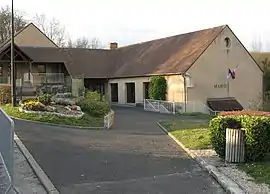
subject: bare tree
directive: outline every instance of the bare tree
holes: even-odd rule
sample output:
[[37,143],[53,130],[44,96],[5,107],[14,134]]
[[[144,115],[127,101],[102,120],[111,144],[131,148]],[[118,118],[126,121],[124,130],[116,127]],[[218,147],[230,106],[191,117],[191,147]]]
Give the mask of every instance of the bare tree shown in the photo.
[[71,39],[70,38],[67,44],[67,47],[82,48],[94,49],[98,49],[103,48],[101,41],[97,38],[95,38],[89,39],[85,37],[80,37],[82,38],[77,38],[73,43]]
[[88,39],[85,37],[81,37],[83,38],[78,38],[75,42],[75,47],[78,48],[89,48],[90,47]]
[[255,37],[252,42],[251,44],[251,48],[253,52],[262,52],[263,50],[263,45],[260,37]]
[[98,49],[103,48],[101,41],[97,38],[95,37],[96,38],[92,38],[90,44],[90,48],[93,49]]
[[[1,7],[0,10],[0,44],[2,43],[9,38],[10,38],[11,34],[11,10],[9,6],[5,6],[7,7]],[[15,11],[14,16],[14,26],[15,32],[19,31],[21,29],[27,24],[27,20],[24,18],[22,14],[17,11]]]
[[47,18],[45,14],[41,14],[41,15],[36,14],[34,18],[34,23],[52,40],[59,46],[61,47],[65,45],[66,43],[67,37],[65,27],[61,25],[61,24],[58,20],[54,18],[50,20]]

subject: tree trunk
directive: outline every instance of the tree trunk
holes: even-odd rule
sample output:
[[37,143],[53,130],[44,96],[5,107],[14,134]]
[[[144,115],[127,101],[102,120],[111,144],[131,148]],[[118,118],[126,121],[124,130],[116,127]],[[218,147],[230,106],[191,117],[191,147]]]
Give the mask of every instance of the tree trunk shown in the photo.
[[244,146],[244,142],[245,130],[239,129],[231,129],[227,128],[226,131],[226,147],[225,160],[226,162],[235,163],[244,162],[244,150],[245,150]]

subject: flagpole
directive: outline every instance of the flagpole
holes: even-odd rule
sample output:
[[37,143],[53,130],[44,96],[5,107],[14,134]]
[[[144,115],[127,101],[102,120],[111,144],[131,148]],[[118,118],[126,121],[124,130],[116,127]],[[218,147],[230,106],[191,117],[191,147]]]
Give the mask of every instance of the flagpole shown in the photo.
[[14,54],[14,11],[13,0],[12,0],[11,11],[11,67],[10,71],[11,75],[11,85],[12,85],[11,90],[12,100],[11,98],[12,102],[12,105],[13,107],[16,106],[16,82],[15,71]]
[[230,97],[229,86],[229,79],[227,79],[227,88],[226,86],[227,90],[227,97]]

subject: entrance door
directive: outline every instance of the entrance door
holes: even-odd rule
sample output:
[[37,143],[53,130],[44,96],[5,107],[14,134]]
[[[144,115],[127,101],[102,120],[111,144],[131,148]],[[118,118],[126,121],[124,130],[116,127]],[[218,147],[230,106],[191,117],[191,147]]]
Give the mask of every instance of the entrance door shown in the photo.
[[149,82],[143,82],[144,94],[144,99],[149,99]]
[[126,83],[126,95],[127,103],[135,103],[135,83]]
[[111,86],[111,102],[118,102],[118,84],[116,83],[112,83],[110,84]]

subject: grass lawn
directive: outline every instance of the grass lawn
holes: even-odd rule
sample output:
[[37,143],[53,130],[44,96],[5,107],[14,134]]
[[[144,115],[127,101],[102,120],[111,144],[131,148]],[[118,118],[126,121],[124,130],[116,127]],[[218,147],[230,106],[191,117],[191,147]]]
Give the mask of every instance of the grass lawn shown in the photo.
[[211,147],[209,132],[208,127],[208,122],[204,122],[200,121],[201,122],[189,120],[176,120],[174,121],[160,121],[160,124],[164,127],[181,142],[187,147],[187,148],[196,150],[197,149],[210,149]]
[[268,162],[260,162],[252,163],[240,164],[238,165],[239,169],[243,170],[244,171],[255,179],[255,182],[260,183],[265,183],[270,185],[270,161],[266,161]]
[[180,115],[185,116],[193,117],[197,119],[211,119],[215,117],[215,115],[206,114],[198,112],[194,112],[190,113],[184,113]]
[[93,117],[87,114],[86,114],[82,117],[78,119],[76,118],[70,118],[62,117],[54,115],[42,115],[27,113],[20,112],[18,107],[15,107],[15,108],[10,105],[3,105],[5,106],[1,106],[1,107],[8,115],[13,117],[18,118],[34,121],[44,122],[56,124],[69,125],[75,126],[94,127],[103,127],[103,117]]

